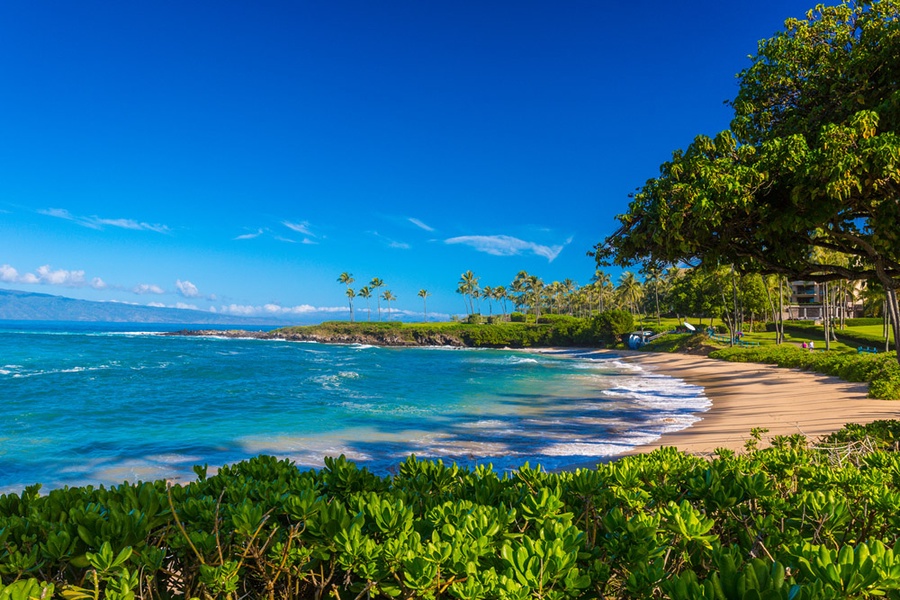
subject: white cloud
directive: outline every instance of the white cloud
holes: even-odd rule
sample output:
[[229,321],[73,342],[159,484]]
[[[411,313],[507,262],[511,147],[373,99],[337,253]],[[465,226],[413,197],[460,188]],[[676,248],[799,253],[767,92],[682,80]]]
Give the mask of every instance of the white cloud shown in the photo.
[[176,280],[176,286],[179,293],[183,296],[187,298],[191,298],[196,297],[200,295],[198,288],[188,280],[183,281],[179,279],[180,280]]
[[62,269],[53,270],[48,264],[37,268],[37,276],[40,283],[54,285],[61,285],[73,287],[83,286],[85,282],[83,270],[75,271],[70,271]]
[[147,306],[157,308],[166,308],[166,306],[164,303],[156,302],[151,302],[146,305]]
[[349,311],[347,307],[317,307],[307,304],[292,306],[284,306],[274,303],[270,303],[263,305],[242,305],[236,304],[224,305],[212,311],[227,314],[246,316],[277,315],[293,315],[322,313],[345,312]]
[[17,282],[19,278],[18,270],[7,264],[3,264],[0,268],[0,281],[9,282]]
[[184,303],[180,302],[179,302],[174,305],[174,308],[180,309],[197,310],[198,310],[198,306],[191,304]]
[[152,224],[144,222],[140,222],[130,219],[104,219],[96,217],[92,217],[97,224],[139,231],[150,231],[158,233],[169,233],[170,230],[168,226],[160,224]]
[[238,236],[233,239],[235,240],[245,240],[254,239],[258,237],[263,234],[264,230],[259,228],[256,232],[252,233],[243,234]]
[[410,217],[408,220],[409,222],[426,231],[430,232],[434,232],[436,230],[424,223],[419,219]]
[[133,289],[133,293],[141,295],[148,294],[164,294],[165,292],[162,288],[157,285],[153,284],[140,284]]
[[20,275],[17,269],[8,264],[3,264],[0,268],[0,281],[15,283],[32,284],[55,285],[69,287],[82,287],[89,286],[98,290],[107,288],[107,284],[100,277],[94,277],[88,283],[85,279],[85,270],[52,269],[50,265],[44,265],[38,268],[35,273],[25,273]]
[[95,216],[80,216],[74,215],[66,209],[56,208],[38,210],[37,212],[44,215],[71,221],[85,227],[101,230],[105,227],[114,227],[138,231],[149,231],[166,234],[170,232],[170,228],[166,225],[141,222],[132,219],[120,218],[112,219]]
[[223,313],[247,316],[258,314],[259,310],[259,307],[253,306],[231,304],[226,306],[221,306],[221,312]]
[[445,244],[460,244],[467,245],[478,251],[497,256],[515,256],[530,252],[530,253],[547,258],[548,262],[553,262],[567,244],[571,242],[571,237],[563,245],[546,246],[505,235],[495,235],[493,236],[463,236],[446,239]]
[[282,224],[286,227],[294,231],[302,234],[306,236],[314,238],[318,236],[313,233],[310,229],[310,223],[307,221],[296,223],[287,221],[283,221]]

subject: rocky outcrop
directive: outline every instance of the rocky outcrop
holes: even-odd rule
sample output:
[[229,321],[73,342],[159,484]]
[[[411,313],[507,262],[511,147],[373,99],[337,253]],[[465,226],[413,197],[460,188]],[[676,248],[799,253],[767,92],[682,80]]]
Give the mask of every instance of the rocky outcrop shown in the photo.
[[436,333],[431,334],[415,331],[409,332],[410,336],[405,336],[396,331],[358,332],[326,332],[313,331],[303,332],[284,330],[276,330],[267,332],[239,330],[181,330],[173,332],[167,332],[160,335],[175,336],[216,337],[251,339],[259,339],[314,342],[336,344],[354,344],[399,347],[420,346],[438,346],[467,347],[465,341],[456,336]]

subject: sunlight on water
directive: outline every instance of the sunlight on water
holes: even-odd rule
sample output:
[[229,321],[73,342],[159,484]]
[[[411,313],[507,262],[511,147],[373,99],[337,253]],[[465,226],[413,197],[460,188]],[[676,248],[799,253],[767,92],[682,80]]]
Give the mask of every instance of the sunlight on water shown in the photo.
[[213,338],[162,337],[150,332],[32,331],[0,331],[0,390],[0,491],[14,491],[38,481],[49,487],[165,478],[185,480],[193,477],[192,464],[209,464],[212,468],[262,453],[290,458],[302,467],[321,467],[325,456],[342,454],[379,472],[387,472],[411,453],[472,465],[491,461],[497,469],[513,469],[526,462],[554,468],[618,454],[670,431],[688,427],[709,404],[701,389],[675,379],[646,373],[612,355],[584,355],[574,358],[524,352],[422,348],[401,349]]

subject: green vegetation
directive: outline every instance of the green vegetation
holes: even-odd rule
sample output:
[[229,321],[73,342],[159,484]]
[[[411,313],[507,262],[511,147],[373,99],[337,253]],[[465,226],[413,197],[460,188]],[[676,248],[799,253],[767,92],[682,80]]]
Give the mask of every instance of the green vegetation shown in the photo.
[[[483,465],[471,470],[409,457],[392,476],[380,477],[341,458],[327,460],[324,469],[302,472],[288,462],[262,456],[221,469],[214,477],[198,466],[196,482],[168,487],[165,482],[59,489],[39,497],[37,485],[0,499],[0,597],[24,600],[31,597],[98,598],[315,598],[556,599],[582,598],[757,599],[900,598],[900,477],[900,453],[885,451],[846,453],[855,441],[868,436],[870,429],[855,427],[834,438],[827,450],[809,449],[801,436],[771,439],[772,447],[739,455],[723,450],[711,461],[667,448],[574,472],[551,474],[527,466],[504,476]],[[875,447],[900,432],[895,421],[871,426]]]
[[613,310],[590,319],[584,319],[562,315],[544,315],[536,322],[516,321],[508,322],[489,319],[487,324],[480,314],[470,314],[466,322],[421,323],[381,322],[352,323],[332,321],[310,326],[285,327],[271,332],[272,336],[349,343],[365,343],[395,346],[410,345],[449,345],[470,347],[515,348],[562,346],[613,346],[621,340],[621,335],[632,329],[632,316],[625,311]]
[[[787,19],[784,31],[760,43],[751,65],[740,74],[731,128],[712,138],[702,135],[660,167],[660,176],[647,181],[634,196],[627,213],[619,216],[620,228],[594,248],[599,264],[700,265],[708,274],[724,268],[733,272],[731,289],[718,285],[707,298],[733,317],[739,311],[735,277],[744,274],[770,274],[823,284],[826,309],[845,293],[837,289],[851,280],[863,280],[884,292],[883,305],[896,339],[900,339],[900,310],[896,296],[900,285],[900,161],[900,104],[897,91],[900,0],[848,1],[832,7],[819,5],[803,19]],[[825,310],[826,322],[834,316]]]

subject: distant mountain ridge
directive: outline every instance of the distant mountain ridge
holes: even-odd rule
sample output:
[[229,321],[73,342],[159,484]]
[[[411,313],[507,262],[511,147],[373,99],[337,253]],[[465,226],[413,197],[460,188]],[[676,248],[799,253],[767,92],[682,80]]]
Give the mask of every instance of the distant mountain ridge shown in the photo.
[[0,289],[0,320],[21,321],[68,321],[91,322],[129,323],[204,324],[229,325],[284,325],[284,321],[247,317],[239,317],[198,310],[152,307],[111,302],[100,302],[75,299],[47,294],[4,289]]

